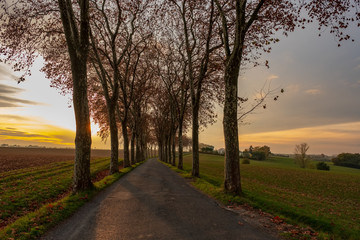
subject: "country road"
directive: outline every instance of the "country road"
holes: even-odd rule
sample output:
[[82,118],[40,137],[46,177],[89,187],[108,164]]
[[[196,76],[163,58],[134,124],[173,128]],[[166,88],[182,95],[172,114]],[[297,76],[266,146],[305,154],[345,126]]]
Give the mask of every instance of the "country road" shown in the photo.
[[156,240],[183,239],[214,239],[221,240],[242,239],[246,240],[259,239],[269,240],[274,239],[261,229],[247,223],[237,214],[223,209],[212,199],[202,194],[191,186],[181,177],[164,165],[152,158],[122,178],[85,205],[73,216],[46,234],[42,239],[64,239],[69,240],[90,239],[152,239]]

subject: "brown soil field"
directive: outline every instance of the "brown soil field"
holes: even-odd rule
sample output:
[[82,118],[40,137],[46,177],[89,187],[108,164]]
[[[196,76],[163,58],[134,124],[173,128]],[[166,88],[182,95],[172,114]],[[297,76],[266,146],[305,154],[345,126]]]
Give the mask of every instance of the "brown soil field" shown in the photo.
[[[0,173],[3,172],[25,168],[42,166],[48,164],[55,162],[74,160],[75,153],[75,149],[46,148],[32,148],[10,147],[0,147]],[[91,153],[91,158],[94,159],[99,158],[110,157],[110,150],[93,149]],[[121,149],[119,152],[119,158],[123,158],[123,152]]]

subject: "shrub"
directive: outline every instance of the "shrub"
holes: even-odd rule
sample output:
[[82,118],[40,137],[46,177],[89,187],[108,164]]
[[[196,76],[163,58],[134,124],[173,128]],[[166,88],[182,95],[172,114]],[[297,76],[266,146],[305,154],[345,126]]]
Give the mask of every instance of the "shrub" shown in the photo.
[[265,152],[260,151],[256,151],[252,153],[252,155],[251,159],[258,160],[263,161],[261,160],[266,160],[266,156]]
[[330,170],[330,167],[324,162],[320,162],[316,164],[316,168],[319,170],[323,170],[328,171]]
[[248,158],[244,158],[241,162],[243,164],[250,164],[250,160]]

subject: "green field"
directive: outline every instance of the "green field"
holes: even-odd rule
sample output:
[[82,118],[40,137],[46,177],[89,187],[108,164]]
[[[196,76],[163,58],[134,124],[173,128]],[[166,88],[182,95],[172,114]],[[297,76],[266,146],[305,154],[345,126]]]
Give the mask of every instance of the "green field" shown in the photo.
[[[254,206],[285,218],[289,221],[297,224],[302,223],[310,226],[319,231],[328,233],[331,238],[340,239],[360,239],[360,170],[330,165],[330,171],[321,171],[314,169],[301,169],[295,164],[293,159],[280,157],[272,157],[266,161],[257,161],[251,160],[251,164],[241,164],[242,185],[245,197],[239,200],[239,202],[247,202]],[[204,180],[220,189],[223,182],[223,165],[224,157],[215,155],[200,154],[200,177]],[[186,171],[190,171],[191,167],[191,155],[184,156],[184,167]],[[215,197],[221,198],[221,194]]]
[[[46,203],[52,202],[63,196],[62,195],[70,192],[73,172],[73,161],[65,161],[45,165],[40,167],[28,168],[0,173],[0,227],[5,226],[20,217],[39,208]],[[91,162],[91,174],[93,178],[101,171],[108,169],[110,159],[106,158],[93,160]]]

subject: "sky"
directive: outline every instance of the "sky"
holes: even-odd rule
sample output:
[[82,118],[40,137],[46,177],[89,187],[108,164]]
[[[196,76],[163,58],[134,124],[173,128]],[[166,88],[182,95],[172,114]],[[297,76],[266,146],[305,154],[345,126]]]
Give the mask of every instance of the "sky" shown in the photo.
[[[310,145],[309,153],[333,155],[343,152],[360,152],[360,35],[360,28],[353,28],[351,32],[356,41],[342,43],[342,47],[337,47],[338,43],[331,35],[324,33],[319,38],[314,26],[309,26],[304,30],[299,30],[289,34],[289,38],[280,37],[280,42],[273,46],[273,50],[270,54],[266,54],[263,60],[269,60],[270,68],[262,67],[251,68],[247,67],[241,74],[239,81],[239,95],[253,99],[264,84],[279,92],[279,101],[268,100],[266,109],[259,109],[247,117],[246,124],[240,125],[239,131],[240,149],[243,150],[251,145],[255,146],[268,145],[273,153],[293,153],[296,144],[306,142]],[[0,64],[0,144],[36,145],[50,147],[74,147],[75,127],[75,120],[70,96],[61,96],[58,90],[50,87],[50,82],[40,71],[43,62],[39,58],[32,69],[32,75],[26,81],[19,84],[15,81],[16,75],[8,65]],[[224,147],[224,141],[222,123],[222,107],[217,107],[218,117],[217,122],[200,132],[200,142],[212,145],[217,149]],[[98,127],[92,123],[93,148],[109,148],[109,142],[103,143],[96,133]],[[280,95],[280,89],[285,89],[284,93]]]
[[[355,37],[355,42],[342,42],[342,47],[337,47],[338,43],[333,36],[324,32],[320,38],[319,33],[314,26],[309,26],[304,30],[300,30],[290,33],[288,37],[281,37],[279,43],[273,46],[273,51],[262,59],[269,60],[270,68],[262,67],[249,68],[242,72],[239,81],[239,95],[253,99],[264,85],[278,91],[279,101],[268,100],[266,109],[258,109],[248,116],[244,124],[239,127],[240,150],[244,150],[251,145],[256,146],[268,145],[274,153],[293,153],[296,144],[306,142],[310,147],[308,152],[314,154],[323,154],[332,155],[347,152],[356,153],[360,152],[360,32],[359,28],[352,28],[350,32]],[[224,145],[222,122],[222,110],[220,109],[217,123],[202,132],[200,136],[200,141],[211,144],[218,148]],[[281,94],[279,90],[283,88],[285,92]]]
[[[50,87],[50,80],[45,78],[45,76],[40,70],[43,63],[42,59],[38,59],[35,63],[31,71],[32,75],[23,82],[18,84],[16,80],[17,73],[13,72],[9,66],[2,64],[0,66],[0,144],[18,145],[22,146],[35,145],[49,147],[74,147],[75,131],[75,118],[72,105],[71,97],[61,95],[57,89]],[[96,135],[98,128],[96,125],[92,124],[92,148],[106,149],[110,147],[108,141],[105,143]]]

